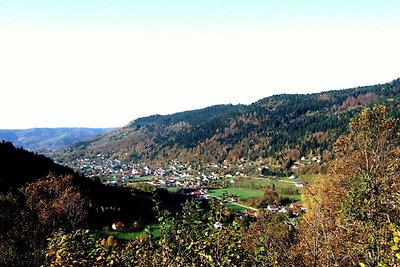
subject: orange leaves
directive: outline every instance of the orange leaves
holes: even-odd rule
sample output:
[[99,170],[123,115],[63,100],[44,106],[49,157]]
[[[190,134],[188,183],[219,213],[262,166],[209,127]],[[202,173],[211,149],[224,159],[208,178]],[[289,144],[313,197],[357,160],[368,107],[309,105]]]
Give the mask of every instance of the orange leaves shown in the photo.
[[48,177],[29,184],[20,190],[25,197],[27,205],[35,212],[36,212],[41,226],[49,229],[55,229],[60,227],[69,229],[74,228],[81,224],[86,217],[86,209],[87,203],[79,191],[77,187],[73,185],[71,176],[62,176],[58,177],[50,174]]

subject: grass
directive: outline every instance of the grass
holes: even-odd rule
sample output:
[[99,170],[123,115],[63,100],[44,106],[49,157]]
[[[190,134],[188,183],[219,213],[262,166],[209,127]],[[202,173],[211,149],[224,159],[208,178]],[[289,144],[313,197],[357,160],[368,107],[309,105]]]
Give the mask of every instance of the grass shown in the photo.
[[271,180],[264,178],[259,179],[257,178],[247,178],[249,179],[244,179],[236,180],[235,183],[231,184],[231,187],[246,188],[253,188],[251,189],[259,188],[263,188],[272,187],[274,183],[275,185],[275,186],[279,183],[283,183],[279,180]]
[[277,192],[281,198],[288,198],[293,200],[297,202],[301,202],[301,190],[295,186],[295,182],[303,182],[302,178],[303,179],[312,180],[316,176],[310,176],[303,178],[302,177],[295,179],[280,179],[274,180],[253,178],[237,180],[236,182],[230,185],[232,187],[225,189],[220,189],[210,190],[210,195],[220,197],[225,193],[236,195],[241,198],[244,199],[251,197],[262,198],[265,188],[270,188],[274,187]]
[[177,193],[180,188],[176,187],[166,187],[167,191],[170,193]]
[[105,232],[105,233],[114,237],[118,239],[127,240],[131,240],[135,239],[140,236],[145,235],[143,232],[115,232],[107,231],[109,232]]
[[142,177],[129,178],[129,180],[127,181],[132,182],[141,182],[150,181],[158,176],[144,176]]
[[248,210],[244,207],[243,207],[231,202],[227,202],[229,203],[225,203],[226,206],[230,208],[233,212],[239,212],[244,213]]
[[[137,238],[138,237],[142,236],[146,236],[146,234],[143,227],[143,229],[141,231],[135,232],[127,232],[109,231],[103,232],[104,234],[111,235],[118,239],[125,240],[132,240]],[[160,234],[159,225],[154,223],[155,224],[150,224],[147,226],[151,228],[150,229],[151,234],[157,237],[161,235]]]
[[256,197],[262,197],[264,193],[262,190],[258,189],[237,188],[227,188],[225,189],[213,189],[209,191],[209,194],[212,196],[222,197],[224,193],[235,195],[241,198]]
[[296,181],[292,180],[277,180],[261,179],[257,179],[251,178],[253,179],[245,179],[239,180],[233,184],[232,183],[231,187],[236,188],[240,188],[253,189],[253,190],[257,189],[262,190],[265,188],[271,188],[275,186],[275,188],[278,192],[286,188],[296,188],[294,182]]

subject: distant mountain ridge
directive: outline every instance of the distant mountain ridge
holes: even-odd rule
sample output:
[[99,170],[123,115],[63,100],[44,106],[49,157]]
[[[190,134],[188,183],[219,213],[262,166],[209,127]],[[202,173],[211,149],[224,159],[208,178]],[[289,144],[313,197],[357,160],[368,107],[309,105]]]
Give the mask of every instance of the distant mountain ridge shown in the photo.
[[4,130],[0,130],[0,141],[3,140],[11,142],[15,145],[30,150],[40,152],[51,150],[55,150],[72,145],[76,142],[87,139],[114,129],[115,128],[31,128],[33,129]]
[[395,117],[400,118],[399,110],[400,78],[388,83],[342,90],[337,90],[311,94],[282,94],[264,98],[250,105],[220,105],[168,115],[155,115],[134,120],[126,126],[97,137],[77,143],[63,151],[66,156],[66,160],[82,157],[94,158],[100,154],[107,157],[117,158],[124,161],[140,161],[164,163],[173,160],[194,164],[200,164],[237,161],[241,159],[255,160],[268,157],[279,159],[297,158],[301,155],[311,155],[322,156],[324,152],[330,150],[337,137],[346,132],[349,119],[364,107],[374,105],[379,103],[390,106]]

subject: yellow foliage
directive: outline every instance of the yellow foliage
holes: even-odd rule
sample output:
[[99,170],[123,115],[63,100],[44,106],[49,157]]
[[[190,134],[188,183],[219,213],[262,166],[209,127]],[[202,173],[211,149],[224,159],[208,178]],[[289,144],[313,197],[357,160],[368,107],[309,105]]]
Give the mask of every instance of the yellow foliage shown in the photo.
[[112,236],[110,235],[107,239],[107,246],[113,246],[117,244],[117,240]]
[[[381,106],[370,109],[366,109],[353,119],[349,125],[349,133],[338,138],[334,146],[335,158],[330,169],[330,175],[316,180],[303,191],[303,202],[307,210],[299,227],[301,241],[297,245],[300,256],[308,265],[335,266],[353,265],[357,262],[364,262],[365,266],[374,266],[380,261],[383,254],[389,253],[390,247],[384,246],[388,231],[388,221],[398,223],[399,214],[390,203],[397,201],[396,196],[400,189],[399,177],[400,155],[399,143],[400,145],[399,122],[388,116],[389,111],[386,107]],[[400,251],[399,245],[400,235],[394,233],[395,243],[392,247],[392,251]]]

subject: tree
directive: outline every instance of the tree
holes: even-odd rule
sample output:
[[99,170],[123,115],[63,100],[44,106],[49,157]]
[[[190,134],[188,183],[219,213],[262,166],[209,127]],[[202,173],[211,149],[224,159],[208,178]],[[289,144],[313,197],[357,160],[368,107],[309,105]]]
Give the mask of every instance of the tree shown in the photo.
[[290,246],[292,245],[294,228],[289,226],[287,223],[287,219],[284,215],[266,213],[259,211],[256,220],[250,223],[249,227],[242,230],[243,241],[242,242],[244,248],[255,255],[254,260],[255,261],[251,266],[300,266],[292,261],[289,256]]
[[399,121],[390,117],[388,107],[380,106],[371,109],[364,109],[359,115],[352,119],[349,125],[349,133],[338,138],[334,146],[335,158],[331,167],[330,176],[324,179],[318,179],[310,186],[305,194],[305,205],[309,208],[300,226],[301,240],[298,246],[308,252],[303,254],[302,259],[306,264],[311,266],[328,265],[332,266],[349,265],[357,265],[361,262],[369,266],[376,266],[389,252],[386,243],[386,239],[389,234],[389,224],[394,223],[398,225],[400,212],[396,200],[400,187],[400,182],[398,178],[400,173],[400,144]]
[[239,228],[236,223],[223,223],[225,216],[222,203],[210,202],[208,208],[201,207],[200,202],[191,201],[184,204],[182,212],[175,218],[170,218],[166,209],[159,212],[160,237],[155,237],[147,230],[148,237],[141,237],[131,241],[117,241],[110,237],[101,239],[100,235],[87,231],[77,231],[67,234],[60,232],[55,234],[49,241],[47,252],[47,266],[253,266],[250,262],[252,258],[243,247]]
[[350,221],[356,222],[357,229],[364,234],[364,245],[362,253],[365,257],[365,262],[372,266],[376,266],[383,257],[387,253],[385,243],[388,232],[389,223],[399,223],[399,208],[395,205],[400,188],[399,176],[400,170],[400,140],[399,121],[388,116],[390,110],[383,105],[372,109],[366,109],[349,123],[350,133],[346,136],[339,138],[335,147],[335,152],[338,157],[333,168],[333,174],[341,180],[343,186],[348,193],[344,201],[342,211],[347,219],[346,224]]
[[81,195],[78,188],[72,183],[72,176],[61,176],[49,175],[49,176],[25,185],[17,192],[0,193],[0,266],[38,266],[42,264],[44,259],[43,251],[46,245],[47,238],[55,231],[61,229],[68,231],[73,230],[85,225],[86,213],[86,201]]
[[40,252],[34,243],[36,242],[35,234],[38,230],[35,224],[35,215],[27,208],[21,195],[9,193],[0,193],[0,266],[32,266],[35,261],[35,258],[40,257]]
[[65,230],[76,229],[84,224],[87,214],[87,201],[81,194],[78,188],[72,182],[73,176],[55,176],[50,174],[48,177],[39,180],[28,185],[21,189],[22,194],[25,196],[28,207],[37,214],[39,224],[44,228],[50,231],[62,228]]
[[266,188],[264,192],[263,198],[261,202],[261,205],[267,206],[268,205],[278,205],[280,204],[280,200],[279,195],[275,190],[270,188]]

